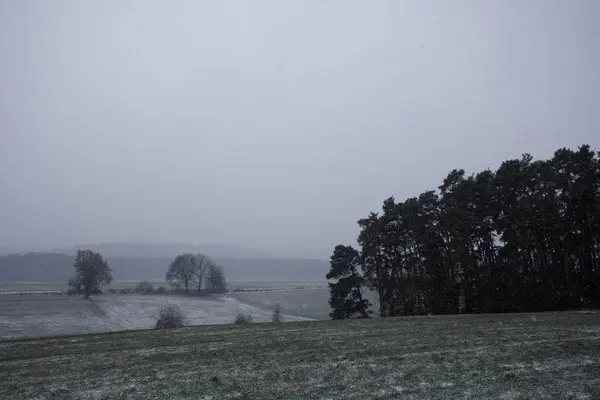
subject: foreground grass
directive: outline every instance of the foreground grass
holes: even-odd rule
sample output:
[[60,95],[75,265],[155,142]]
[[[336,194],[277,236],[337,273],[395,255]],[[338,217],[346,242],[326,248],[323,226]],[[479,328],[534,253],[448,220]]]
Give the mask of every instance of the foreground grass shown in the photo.
[[574,313],[561,313],[426,317],[364,321],[342,321],[299,322],[279,325],[261,324],[246,326],[225,325],[192,327],[168,331],[141,331],[0,342],[0,399],[232,399],[287,399],[498,398],[585,398],[594,399],[600,397],[600,316],[596,313]]

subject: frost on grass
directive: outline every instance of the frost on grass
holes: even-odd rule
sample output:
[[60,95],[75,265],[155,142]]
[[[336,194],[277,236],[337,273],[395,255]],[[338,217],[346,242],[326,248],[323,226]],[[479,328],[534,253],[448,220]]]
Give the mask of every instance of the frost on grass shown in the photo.
[[457,317],[415,318],[363,321],[326,321],[276,325],[268,324],[204,326],[163,331],[145,331],[81,337],[80,341],[71,343],[70,338],[40,339],[0,343],[0,398],[20,399],[41,398],[54,389],[68,390],[69,398],[93,399],[150,398],[196,399],[200,398],[227,399],[244,394],[251,399],[270,399],[437,398],[597,398],[600,379],[600,339],[594,332],[600,325],[600,317],[592,314],[559,313],[556,317],[538,313],[536,325],[530,323],[530,316],[509,315],[460,317],[459,328],[453,327]]
[[[94,332],[116,331],[130,329],[150,329],[155,327],[157,315],[162,306],[178,306],[186,317],[186,325],[217,324],[230,324],[239,313],[252,316],[254,322],[269,322],[272,318],[272,310],[255,307],[225,296],[199,297],[140,295],[98,295],[89,300],[84,300],[76,296],[28,296],[24,298],[9,296],[0,296],[0,338],[16,338],[26,336],[45,336]],[[289,321],[309,320],[308,318],[286,315],[284,320]]]
[[[224,296],[206,298],[171,296],[150,296],[109,296],[101,298],[95,302],[106,314],[110,319],[117,322],[125,329],[140,329],[153,327],[157,310],[163,306],[177,306],[186,317],[186,325],[225,324],[230,324],[239,313],[252,316],[254,322],[267,322],[271,320],[271,310],[265,310],[242,303],[234,299]],[[291,316],[286,316],[287,321],[307,320],[306,318]]]
[[35,295],[22,297],[16,296],[0,296],[0,338],[15,338],[25,336],[35,336],[63,334],[72,334],[115,330],[120,329],[120,325],[109,319],[94,303],[75,296],[62,296]]
[[163,306],[159,309],[155,327],[155,329],[164,329],[179,328],[185,326],[185,317],[178,307],[174,306]]

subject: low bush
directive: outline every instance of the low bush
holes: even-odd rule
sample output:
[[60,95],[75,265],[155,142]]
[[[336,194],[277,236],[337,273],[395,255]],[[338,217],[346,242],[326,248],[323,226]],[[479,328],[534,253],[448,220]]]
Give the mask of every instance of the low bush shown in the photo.
[[163,286],[159,286],[154,292],[158,294],[165,294],[167,291],[165,287]]
[[246,315],[242,313],[239,313],[236,317],[235,321],[233,322],[236,324],[251,324],[253,321],[252,316],[248,314]]
[[163,306],[159,311],[155,327],[155,329],[166,329],[183,327],[185,322],[185,318],[183,314],[178,307],[174,306]]
[[144,281],[139,283],[136,287],[134,291],[137,293],[142,294],[150,294],[154,292],[154,288],[152,284],[148,282]]
[[280,304],[281,303],[276,303],[276,304],[273,311],[272,320],[273,323],[278,324],[282,322],[283,322],[282,308]]

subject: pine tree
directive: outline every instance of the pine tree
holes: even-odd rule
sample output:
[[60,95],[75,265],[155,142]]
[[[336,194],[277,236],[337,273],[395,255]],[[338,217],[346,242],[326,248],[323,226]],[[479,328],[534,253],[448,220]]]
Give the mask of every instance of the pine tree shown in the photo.
[[353,247],[339,245],[335,249],[331,259],[331,268],[329,272],[326,276],[328,280],[336,280],[329,283],[330,293],[331,296],[329,302],[332,309],[330,316],[334,319],[353,318],[351,317],[363,318],[367,318],[371,315],[368,309],[370,302],[363,298],[363,293],[364,280],[359,270],[359,254]]
[[380,317],[424,314],[537,311],[570,309],[600,305],[600,155],[585,144],[577,150],[559,149],[550,160],[535,160],[528,154],[502,163],[496,171],[487,170],[469,176],[461,169],[452,170],[443,180],[437,191],[428,191],[399,203],[393,198],[384,199],[381,213],[372,213],[359,221],[358,250],[339,245],[334,252],[329,277],[344,277],[334,284],[330,284],[332,317],[344,319],[362,297],[352,297],[353,288],[365,286],[378,293]]

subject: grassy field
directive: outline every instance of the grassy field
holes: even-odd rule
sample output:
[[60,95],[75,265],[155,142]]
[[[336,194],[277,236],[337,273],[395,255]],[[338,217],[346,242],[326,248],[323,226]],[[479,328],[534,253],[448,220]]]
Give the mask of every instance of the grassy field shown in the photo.
[[[229,296],[242,302],[264,309],[272,309],[276,303],[280,304],[285,312],[291,314],[319,320],[325,320],[330,319],[329,314],[331,310],[328,302],[330,297],[329,288],[315,287],[304,289],[294,289],[265,291],[229,292]],[[375,314],[378,312],[376,292],[368,292],[363,294],[371,301],[372,305],[371,309]]]
[[[95,332],[118,331],[126,329],[147,329],[154,326],[158,309],[164,305],[174,305],[179,307],[186,317],[187,323],[196,325],[201,324],[227,324],[232,322],[238,313],[250,314],[256,322],[271,321],[272,310],[258,308],[224,296],[192,297],[169,295],[109,295],[92,296],[92,300],[84,300],[80,296],[50,295],[0,296],[0,338],[12,338],[28,336],[41,336]],[[305,319],[305,318],[285,314],[284,319],[292,321]]]
[[328,288],[327,280],[310,280],[306,281],[296,280],[290,280],[286,281],[282,280],[244,280],[238,281],[234,280],[232,281],[228,281],[228,289],[233,292],[237,289],[248,290],[265,290],[269,291],[274,290],[284,290]]
[[261,308],[268,309],[272,309],[276,303],[280,304],[286,313],[322,320],[330,318],[328,314],[331,310],[328,303],[329,297],[329,289],[316,288],[314,289],[302,289],[248,292],[235,292],[229,293],[229,296],[242,302]]
[[[228,282],[228,287],[232,292],[236,289],[249,290],[256,290],[260,289],[267,290],[283,290],[313,288],[327,288],[327,281],[304,281],[260,280],[234,280]],[[67,282],[0,282],[0,293],[5,292],[38,291],[68,290]],[[106,289],[112,288],[114,289],[135,288],[139,281],[113,281]],[[156,287],[160,286],[169,287],[169,284],[165,281],[151,281]]]
[[[56,291],[65,291],[69,288],[67,282],[4,282],[0,284],[0,294],[8,292],[15,292]],[[136,281],[114,281],[107,288],[121,289],[124,288],[134,288],[140,282]],[[166,282],[160,282],[160,285],[166,286]]]
[[0,398],[13,399],[353,399],[538,399],[597,399],[600,395],[600,316],[594,312],[427,317],[363,321],[326,321],[273,324],[202,326],[166,331],[144,331],[0,342]]
[[[330,308],[328,302],[330,294],[325,281],[283,281],[247,280],[245,281],[232,281],[228,283],[230,289],[229,296],[237,301],[265,310],[272,310],[276,303],[280,303],[285,313],[312,319],[329,319]],[[2,336],[2,302],[5,297],[1,297],[2,293],[15,292],[34,292],[39,291],[66,290],[67,286],[64,282],[48,283],[22,282],[24,283],[0,283],[0,336]],[[113,289],[134,288],[140,282],[134,281],[115,281],[108,287]],[[161,286],[169,287],[167,283],[163,281],[152,282],[156,287]],[[375,296],[371,296],[373,304],[376,305]]]

